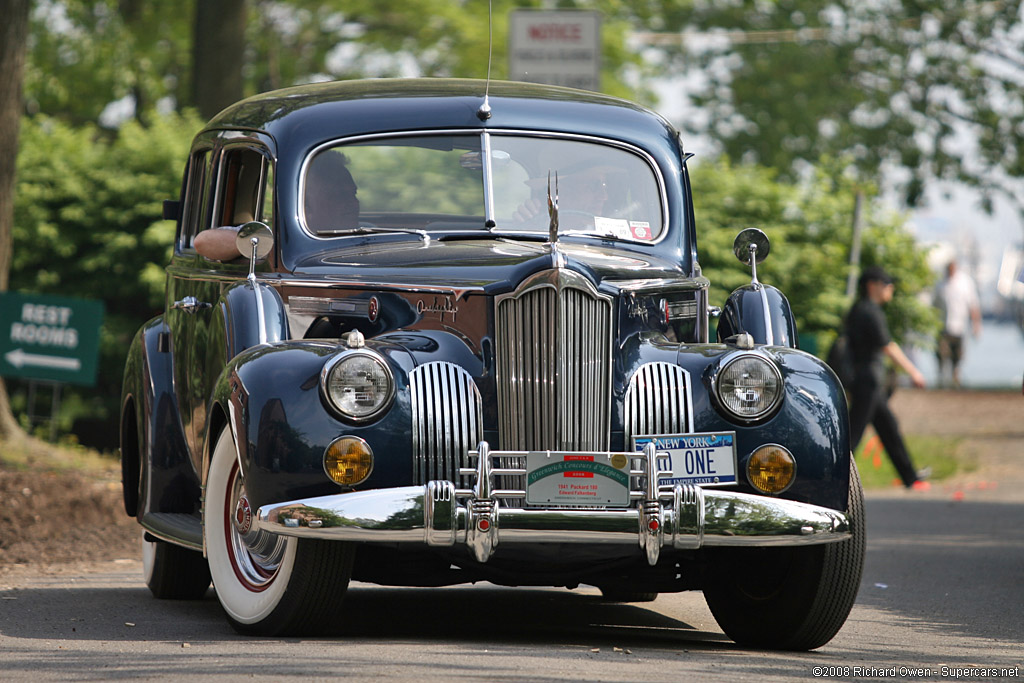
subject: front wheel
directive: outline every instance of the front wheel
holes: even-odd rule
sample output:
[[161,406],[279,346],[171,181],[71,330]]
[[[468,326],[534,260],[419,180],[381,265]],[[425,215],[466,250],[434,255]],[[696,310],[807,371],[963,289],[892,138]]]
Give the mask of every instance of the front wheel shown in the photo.
[[220,602],[232,627],[240,633],[250,635],[295,635],[324,632],[336,626],[341,616],[341,604],[351,576],[354,551],[351,544],[317,540],[299,539],[253,530],[250,523],[255,511],[250,504],[230,430],[224,429],[218,439],[212,456],[204,509],[204,532],[211,575]]
[[851,527],[851,537],[840,542],[808,547],[743,549],[722,548],[710,556],[704,593],[707,604],[726,635],[741,645],[784,650],[810,650],[828,643],[844,624],[855,601],[861,577],[866,541],[863,493],[856,468],[851,458],[848,515]]

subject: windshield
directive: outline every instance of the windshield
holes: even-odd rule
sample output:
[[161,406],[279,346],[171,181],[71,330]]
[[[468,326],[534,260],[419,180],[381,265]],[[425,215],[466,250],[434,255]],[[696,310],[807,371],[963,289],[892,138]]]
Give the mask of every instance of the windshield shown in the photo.
[[557,198],[559,233],[588,235],[640,242],[656,241],[663,230],[663,204],[661,186],[651,164],[642,156],[627,149],[598,142],[517,135],[484,133],[377,138],[319,149],[307,163],[303,181],[303,222],[311,233],[324,236],[362,229],[469,230],[549,233],[548,197]]

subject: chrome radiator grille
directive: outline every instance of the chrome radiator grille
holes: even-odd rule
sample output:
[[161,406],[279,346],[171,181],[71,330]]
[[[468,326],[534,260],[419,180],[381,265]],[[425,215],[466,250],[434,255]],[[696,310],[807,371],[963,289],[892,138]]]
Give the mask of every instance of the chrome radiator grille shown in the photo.
[[541,273],[528,280],[514,293],[498,299],[496,309],[496,349],[500,448],[504,450],[607,450],[610,438],[610,400],[611,388],[612,306],[610,298],[600,295],[584,277],[565,269]]
[[471,376],[462,367],[446,362],[432,362],[416,367],[410,374],[410,389],[412,409],[413,473],[415,484],[424,484],[433,479],[449,480],[462,485],[457,469],[469,466],[468,451],[476,449],[478,443],[483,437],[481,396]]
[[665,362],[655,362],[642,365],[632,377],[626,392],[624,411],[624,420],[626,447],[631,448],[630,440],[634,435],[657,434],[677,434],[693,432],[691,407],[687,373],[680,366]]

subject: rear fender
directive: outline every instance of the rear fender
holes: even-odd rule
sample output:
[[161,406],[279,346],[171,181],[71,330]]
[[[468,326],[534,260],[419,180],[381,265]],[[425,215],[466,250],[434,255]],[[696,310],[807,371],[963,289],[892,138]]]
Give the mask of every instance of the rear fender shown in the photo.
[[169,350],[170,333],[161,316],[150,321],[139,330],[130,346],[123,379],[121,409],[121,443],[122,473],[126,512],[139,516],[149,512],[194,512],[198,504],[198,480],[189,457],[174,392],[172,359]]

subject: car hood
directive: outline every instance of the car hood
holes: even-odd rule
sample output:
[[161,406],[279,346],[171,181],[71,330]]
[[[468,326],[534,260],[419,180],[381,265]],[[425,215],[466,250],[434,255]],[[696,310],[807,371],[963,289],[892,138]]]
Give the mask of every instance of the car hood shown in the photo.
[[564,241],[557,244],[504,238],[438,241],[402,235],[394,239],[377,236],[343,248],[321,251],[297,262],[293,272],[295,277],[364,283],[370,288],[376,285],[462,289],[481,289],[490,294],[499,294],[513,290],[522,280],[536,272],[556,267],[570,268],[587,276],[597,286],[607,290],[634,285],[641,280],[647,283],[661,282],[667,284],[689,278],[678,263],[640,250]]

